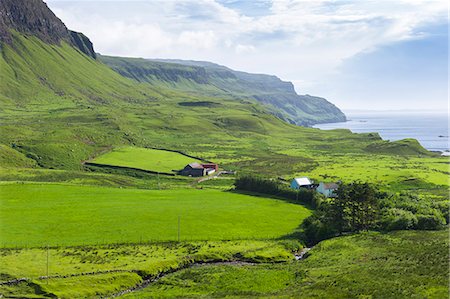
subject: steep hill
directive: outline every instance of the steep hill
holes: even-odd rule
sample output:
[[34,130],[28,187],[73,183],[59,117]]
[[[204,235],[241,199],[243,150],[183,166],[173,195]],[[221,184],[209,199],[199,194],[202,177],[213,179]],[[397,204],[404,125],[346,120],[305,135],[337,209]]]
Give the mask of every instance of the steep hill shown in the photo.
[[165,86],[193,94],[204,94],[214,96],[244,99],[254,99],[266,106],[271,113],[288,122],[299,125],[309,125],[319,123],[346,121],[345,115],[334,105],[322,98],[308,95],[297,95],[292,83],[283,81],[276,76],[261,74],[254,74],[233,70],[223,66],[209,62],[177,60],[152,60],[136,58],[130,58],[102,56],[98,58],[122,75],[141,82],[147,82],[155,86]]

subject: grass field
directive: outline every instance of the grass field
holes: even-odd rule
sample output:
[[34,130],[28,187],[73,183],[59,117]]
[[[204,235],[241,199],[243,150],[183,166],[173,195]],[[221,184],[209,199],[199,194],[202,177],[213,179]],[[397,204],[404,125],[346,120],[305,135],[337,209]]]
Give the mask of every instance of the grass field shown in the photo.
[[423,231],[417,232],[400,231],[387,234],[369,233],[336,238],[322,242],[310,251],[310,256],[304,260],[286,264],[243,266],[236,265],[220,266],[202,266],[183,270],[167,276],[155,284],[135,293],[127,294],[124,298],[200,298],[237,297],[241,298],[258,297],[304,298],[447,298],[449,290],[448,281],[449,277],[448,268],[449,251],[448,231],[430,232]]
[[213,190],[145,190],[51,184],[17,184],[0,184],[2,202],[1,217],[2,221],[1,232],[1,240],[4,246],[24,246],[71,245],[106,243],[178,240],[178,217],[180,217],[180,240],[211,240],[276,238],[293,232],[310,213],[305,207],[276,200]]
[[92,162],[103,164],[136,168],[158,172],[172,173],[173,172],[181,169],[188,164],[194,162],[200,162],[197,160],[175,152],[160,150],[143,148],[131,147],[120,147],[122,148],[117,148],[112,151],[95,158]]

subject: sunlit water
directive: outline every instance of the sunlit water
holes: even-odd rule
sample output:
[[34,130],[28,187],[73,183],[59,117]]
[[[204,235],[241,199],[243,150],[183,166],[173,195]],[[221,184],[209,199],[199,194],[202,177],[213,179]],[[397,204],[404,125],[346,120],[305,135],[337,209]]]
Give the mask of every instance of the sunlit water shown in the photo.
[[448,117],[446,112],[439,113],[423,112],[367,112],[346,112],[348,122],[322,124],[313,126],[325,130],[340,128],[350,129],[354,133],[378,132],[383,139],[392,141],[399,140],[406,138],[415,138],[428,150],[445,152],[445,154],[450,154],[449,138]]

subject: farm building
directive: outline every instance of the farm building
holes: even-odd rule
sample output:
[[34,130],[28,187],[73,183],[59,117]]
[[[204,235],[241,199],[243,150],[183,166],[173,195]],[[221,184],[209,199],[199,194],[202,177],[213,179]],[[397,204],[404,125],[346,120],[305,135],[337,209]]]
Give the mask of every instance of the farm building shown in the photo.
[[212,163],[204,163],[206,164],[201,164],[204,168],[209,169],[213,169],[214,171],[218,171],[218,164]]
[[301,188],[305,188],[310,189],[313,187],[313,183],[309,178],[305,177],[301,177],[297,178],[294,178],[291,182],[290,187],[297,190]]
[[316,191],[326,196],[327,197],[333,197],[335,196],[335,192],[338,188],[339,187],[338,184],[334,183],[328,183],[320,182],[319,186],[316,189]]
[[196,163],[191,163],[187,165],[186,165],[184,169],[180,171],[180,175],[199,177],[197,176],[202,176],[209,175],[213,173],[218,169],[218,165],[213,163],[204,164]]

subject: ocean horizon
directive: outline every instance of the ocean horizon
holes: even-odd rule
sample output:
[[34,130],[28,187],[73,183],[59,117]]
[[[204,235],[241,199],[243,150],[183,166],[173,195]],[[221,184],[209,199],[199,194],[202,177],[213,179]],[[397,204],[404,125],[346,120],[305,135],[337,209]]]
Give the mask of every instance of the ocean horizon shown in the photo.
[[445,154],[450,154],[449,136],[448,113],[439,111],[417,111],[413,110],[403,111],[375,111],[349,110],[344,112],[348,118],[346,122],[319,124],[312,127],[327,130],[343,128],[348,129],[355,133],[363,133],[376,132],[385,140],[394,141],[409,138],[417,139],[423,147],[431,151],[439,151]]

